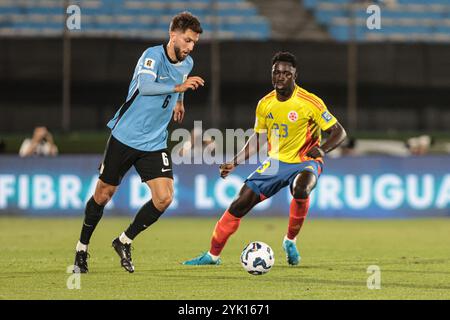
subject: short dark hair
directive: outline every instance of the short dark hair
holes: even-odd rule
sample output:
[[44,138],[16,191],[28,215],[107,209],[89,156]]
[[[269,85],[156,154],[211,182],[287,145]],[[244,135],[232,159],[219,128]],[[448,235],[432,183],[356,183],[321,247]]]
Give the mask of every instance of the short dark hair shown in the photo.
[[197,17],[196,17],[189,12],[188,11],[184,11],[174,16],[170,24],[169,30],[171,31],[175,31],[179,30],[183,32],[184,32],[188,29],[190,29],[195,32],[200,34],[204,31],[203,30]]
[[296,58],[292,53],[288,52],[282,52],[280,51],[275,54],[272,59],[272,65],[279,61],[287,62],[291,63],[294,68],[297,68],[297,62]]

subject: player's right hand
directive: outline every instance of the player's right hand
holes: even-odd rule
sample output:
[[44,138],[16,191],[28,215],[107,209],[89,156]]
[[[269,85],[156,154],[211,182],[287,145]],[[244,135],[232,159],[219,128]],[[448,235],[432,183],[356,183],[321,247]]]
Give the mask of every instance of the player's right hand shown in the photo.
[[188,77],[184,83],[175,87],[175,91],[181,93],[186,91],[190,89],[192,90],[196,90],[199,86],[204,86],[205,81],[200,77],[196,76],[191,76],[193,77]]
[[232,163],[225,163],[219,166],[220,176],[221,178],[225,178],[234,170],[236,166]]

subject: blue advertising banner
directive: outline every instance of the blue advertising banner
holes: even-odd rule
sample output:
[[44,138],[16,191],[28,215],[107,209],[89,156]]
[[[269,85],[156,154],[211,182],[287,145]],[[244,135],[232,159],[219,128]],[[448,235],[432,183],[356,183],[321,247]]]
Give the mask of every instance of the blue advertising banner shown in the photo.
[[[354,157],[334,159],[327,159],[318,184],[311,197],[310,217],[400,218],[405,217],[450,216],[450,156],[429,156],[425,157],[395,158],[391,157]],[[0,156],[0,215],[59,216],[82,216],[85,203],[93,193],[98,175],[97,169],[101,160],[101,156],[81,155],[79,156],[61,156],[54,158],[21,158],[13,156]],[[174,175],[175,197],[165,216],[220,216],[229,205],[241,187],[245,178],[258,166],[254,165],[242,165],[231,175],[224,180],[219,177],[218,165],[174,165]],[[113,199],[106,209],[106,215],[133,215],[151,196],[148,187],[142,183],[135,170],[131,169],[124,179]],[[260,216],[288,216],[291,197],[287,187],[275,196],[259,204],[250,214]]]

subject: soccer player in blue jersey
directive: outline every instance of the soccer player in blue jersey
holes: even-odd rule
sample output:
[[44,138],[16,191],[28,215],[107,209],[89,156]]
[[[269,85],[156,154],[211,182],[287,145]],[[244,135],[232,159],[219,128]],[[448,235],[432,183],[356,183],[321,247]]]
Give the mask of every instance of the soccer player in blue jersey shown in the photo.
[[113,240],[112,245],[121,260],[121,266],[130,273],[135,272],[131,256],[131,244],[137,235],[157,221],[172,202],[173,194],[173,178],[170,154],[167,149],[167,127],[173,115],[175,121],[181,123],[184,117],[183,94],[188,90],[195,90],[204,84],[204,80],[196,76],[188,77],[193,67],[193,60],[189,55],[197,42],[202,31],[199,20],[188,12],[184,12],[175,16],[171,22],[169,30],[170,39],[167,45],[161,45],[148,48],[138,60],[125,102],[107,125],[111,130],[111,135],[107,143],[103,161],[100,166],[100,174],[94,194],[86,204],[85,215],[80,237],[76,249],[74,273],[88,273],[87,254],[89,242],[95,228],[102,217],[104,208],[117,189],[123,177],[133,164],[143,181],[147,184],[151,191],[152,197],[138,212],[133,221],[121,235]]

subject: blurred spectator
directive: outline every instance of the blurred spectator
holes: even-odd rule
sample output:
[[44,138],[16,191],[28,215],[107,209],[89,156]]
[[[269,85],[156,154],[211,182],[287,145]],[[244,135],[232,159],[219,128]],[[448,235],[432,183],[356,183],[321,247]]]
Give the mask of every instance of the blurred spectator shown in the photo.
[[399,140],[379,139],[358,139],[358,143],[356,149],[359,155],[376,155],[399,156],[403,156],[405,157],[411,155],[408,149],[405,145],[404,141]]
[[379,155],[398,156],[409,156],[410,152],[404,142],[400,140],[372,139],[358,139],[356,142],[356,138],[347,138],[340,147],[327,154],[331,157],[350,156]]
[[429,153],[430,147],[432,145],[433,141],[431,137],[427,135],[422,135],[417,137],[413,137],[407,140],[406,144],[408,148],[411,153],[411,155],[424,155]]
[[52,135],[45,126],[39,126],[34,129],[34,133],[32,139],[28,138],[24,140],[20,148],[19,155],[22,157],[35,156],[56,156],[58,153],[58,149],[54,142]]
[[358,141],[351,137],[346,139],[339,148],[329,153],[330,157],[350,156],[373,155],[402,156],[404,157],[412,155],[422,155],[429,154],[430,148],[434,142],[430,136],[426,135],[421,135],[421,136],[409,138],[406,142],[399,140],[373,139],[358,139]]

